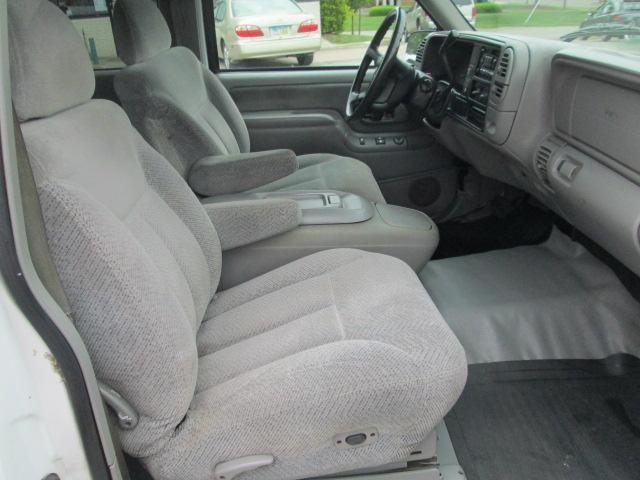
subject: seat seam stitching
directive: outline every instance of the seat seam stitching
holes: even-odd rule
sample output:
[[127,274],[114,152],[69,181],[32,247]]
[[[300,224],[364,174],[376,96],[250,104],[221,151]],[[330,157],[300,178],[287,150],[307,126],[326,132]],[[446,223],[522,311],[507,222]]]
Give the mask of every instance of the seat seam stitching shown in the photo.
[[[302,282],[318,278],[344,268],[364,258],[364,255],[360,254],[357,258],[354,258],[346,263],[337,266],[332,270],[319,273],[301,280],[296,280],[290,283],[281,286],[277,289],[271,290],[260,295],[249,299],[217,314],[207,318],[206,321],[220,316],[250,303],[256,301],[274,293]],[[213,304],[215,300],[215,296],[214,298],[209,306]]]
[[201,358],[222,351],[230,347],[234,346],[247,340],[273,331],[279,328],[284,327],[296,321],[301,319],[315,314],[321,311],[333,307],[329,304],[312,311],[301,316],[298,316],[287,321],[286,322],[272,327],[259,333],[249,334],[240,338],[235,341],[217,350],[210,352],[198,357]]
[[340,333],[342,340],[346,340],[346,334],[344,324],[339,310],[337,304],[333,282],[332,276],[327,274],[329,287],[333,307],[336,317]]

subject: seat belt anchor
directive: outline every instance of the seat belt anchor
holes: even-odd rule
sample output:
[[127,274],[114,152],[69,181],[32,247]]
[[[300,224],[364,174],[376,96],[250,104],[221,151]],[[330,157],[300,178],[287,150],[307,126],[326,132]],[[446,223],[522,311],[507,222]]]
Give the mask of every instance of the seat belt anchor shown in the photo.
[[123,398],[117,391],[100,381],[98,381],[99,389],[105,403],[114,411],[118,419],[119,426],[125,430],[130,430],[136,427],[139,421],[139,417],[138,414],[128,401]]

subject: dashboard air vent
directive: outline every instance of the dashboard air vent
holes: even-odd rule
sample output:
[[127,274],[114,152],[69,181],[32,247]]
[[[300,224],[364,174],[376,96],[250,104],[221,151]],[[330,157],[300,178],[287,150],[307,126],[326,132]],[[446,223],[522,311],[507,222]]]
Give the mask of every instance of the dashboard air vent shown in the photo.
[[562,146],[561,142],[553,137],[549,137],[544,140],[540,146],[539,146],[534,159],[534,168],[539,179],[543,182],[546,187],[550,188],[549,173],[550,163],[558,149]]
[[497,67],[496,66],[495,80],[503,84],[508,84],[510,77],[514,53],[511,48],[506,48],[502,53],[499,59]]
[[421,66],[424,55],[424,53],[428,39],[426,36],[421,42],[417,49],[415,65],[417,66]]
[[496,83],[493,87],[491,92],[492,96],[492,99],[494,103],[500,103],[503,99],[506,94],[507,88],[505,85],[498,84]]
[[545,185],[549,186],[548,169],[548,165],[552,155],[553,151],[546,145],[541,145],[538,150],[536,157],[535,165],[538,175]]

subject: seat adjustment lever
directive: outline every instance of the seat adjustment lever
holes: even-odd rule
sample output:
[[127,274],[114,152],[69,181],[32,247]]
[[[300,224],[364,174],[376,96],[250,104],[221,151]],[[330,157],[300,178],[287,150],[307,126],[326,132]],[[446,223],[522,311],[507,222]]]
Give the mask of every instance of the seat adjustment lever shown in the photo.
[[274,463],[274,459],[273,455],[266,454],[262,455],[255,455],[243,457],[217,464],[214,470],[214,480],[230,480],[243,473],[255,470],[262,467],[271,465]]

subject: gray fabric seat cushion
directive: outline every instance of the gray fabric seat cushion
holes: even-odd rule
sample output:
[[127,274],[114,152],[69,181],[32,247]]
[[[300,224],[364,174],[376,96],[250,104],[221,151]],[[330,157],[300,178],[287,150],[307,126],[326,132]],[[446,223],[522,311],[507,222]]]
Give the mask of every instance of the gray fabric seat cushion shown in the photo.
[[[192,165],[204,157],[245,153],[250,151],[249,133],[241,114],[226,88],[212,72],[205,68],[190,50],[180,47],[170,48],[170,33],[162,14],[151,0],[117,0],[114,9],[114,35],[119,56],[130,66],[119,71],[114,80],[114,86],[125,110],[135,126],[149,143],[172,163],[183,177],[187,176]],[[316,154],[301,157],[300,171],[260,187],[258,191],[269,191],[323,188],[359,194],[375,202],[384,203],[384,198],[370,168],[359,160],[328,154]]]
[[[301,260],[227,291],[217,293],[222,261],[220,241],[205,209],[176,170],[136,132],[123,110],[111,101],[91,100],[92,77],[77,71],[91,69],[82,39],[67,17],[48,0],[9,0],[12,91],[32,167],[52,258],[71,306],[75,325],[84,342],[98,378],[121,393],[141,416],[136,428],[119,431],[123,449],[143,462],[157,480],[210,480],[217,463],[248,455],[272,453],[276,463],[243,475],[241,479],[291,479],[316,476],[404,459],[457,400],[466,379],[466,355],[411,269],[398,259],[352,250],[327,251]],[[379,429],[379,440],[367,446],[344,450],[333,444],[333,435],[371,427]],[[29,93],[40,83],[46,91],[34,104]],[[66,92],[61,96],[52,95],[56,88]]]
[[[387,256],[355,250],[344,249],[323,252],[307,257],[232,289],[217,294],[197,335],[199,366],[195,397],[184,422],[159,455],[146,460],[151,472],[164,478],[207,478],[209,467],[200,458],[230,459],[257,453],[271,453],[278,459],[275,466],[241,477],[255,479],[284,479],[303,478],[317,472],[318,465],[326,465],[330,473],[406,459],[446,413],[460,393],[466,378],[465,355],[412,270],[405,263]],[[379,430],[380,440],[366,447],[340,451],[333,443],[333,435],[374,427]]]

